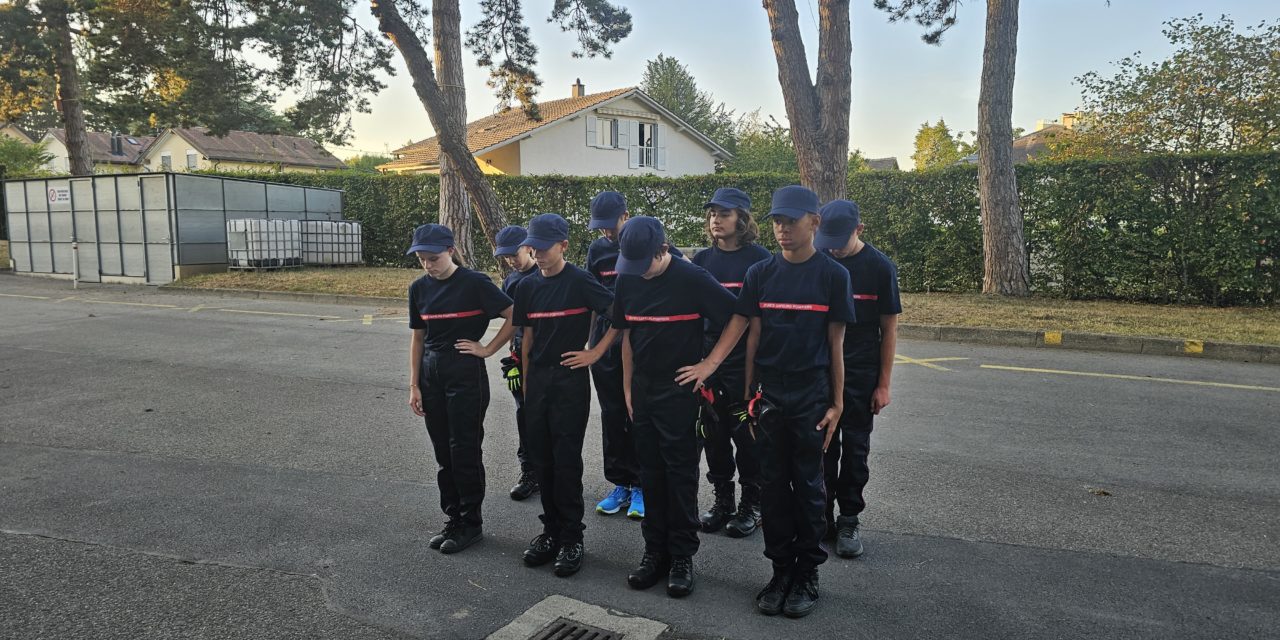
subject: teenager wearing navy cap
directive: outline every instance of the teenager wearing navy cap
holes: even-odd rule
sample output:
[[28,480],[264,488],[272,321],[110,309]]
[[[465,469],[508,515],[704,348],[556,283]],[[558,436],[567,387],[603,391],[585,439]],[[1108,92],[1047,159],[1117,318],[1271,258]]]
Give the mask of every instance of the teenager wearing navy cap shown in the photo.
[[[516,417],[518,440],[517,456],[521,471],[517,484],[512,487],[509,494],[513,500],[522,501],[539,491],[539,484],[525,449],[525,424],[522,385],[523,381],[520,360],[523,331],[518,327],[514,331],[509,356],[502,360],[503,376],[516,404]],[[495,238],[497,247],[493,255],[502,260],[511,271],[503,281],[502,291],[514,299],[514,288],[522,279],[536,272],[537,266],[532,257],[532,249],[520,244],[528,237],[524,227],[513,225],[504,228],[497,233]]]
[[[447,518],[444,529],[430,539],[429,546],[447,554],[459,552],[482,539],[481,507],[485,491],[485,473],[482,454],[483,422],[490,398],[484,359],[506,344],[512,334],[512,300],[494,285],[487,275],[456,265],[453,233],[445,226],[426,223],[416,229],[407,255],[416,255],[426,273],[409,286],[409,322],[412,333],[410,355],[410,405],[415,414],[424,418],[439,469],[437,477],[441,506]],[[491,318],[504,317],[502,328],[487,345],[478,342],[486,332]]]
[[526,548],[522,558],[528,566],[541,566],[554,560],[554,574],[564,577],[579,572],[584,560],[583,521],[582,449],[590,408],[589,366],[599,360],[618,333],[612,326],[593,349],[582,350],[590,334],[592,314],[608,316],[614,299],[611,293],[586,271],[565,261],[564,254],[568,247],[568,225],[560,215],[546,213],[533,217],[528,226],[528,236],[521,244],[532,248],[538,269],[515,288],[514,324],[523,329],[521,362],[523,366],[526,450],[540,481],[543,531]]
[[755,435],[762,468],[762,515],[766,555],[773,564],[773,578],[756,596],[756,607],[766,615],[804,616],[810,613],[818,600],[818,566],[828,558],[820,543],[825,529],[825,496],[822,466],[824,452],[843,412],[843,340],[846,324],[855,319],[848,271],[812,245],[820,221],[817,194],[799,185],[775,190],[770,214],[774,232],[782,252],[749,268],[731,320],[712,352],[695,366],[683,368],[678,382],[701,385],[725,359],[748,326],[747,378],[757,383]]
[[704,319],[722,327],[733,313],[734,298],[711,274],[690,262],[672,258],[662,224],[654,217],[638,216],[625,223],[620,234],[615,293],[615,326],[621,330],[624,382],[647,511],[641,526],[646,548],[639,566],[627,576],[631,587],[644,590],[667,578],[667,593],[674,598],[688,595],[694,587],[693,556],[698,548],[697,486],[698,482],[698,445],[695,427],[698,414],[698,400],[692,385],[675,383],[677,369],[698,362],[703,349]]
[[[724,528],[729,536],[739,538],[751,535],[759,526],[760,512],[759,464],[753,439],[744,424],[746,404],[742,397],[747,385],[745,378],[745,343],[740,342],[707,382],[711,403],[703,407],[701,419],[708,470],[707,479],[713,486],[715,499],[712,507],[700,516],[701,530],[710,533]],[[750,213],[751,199],[745,192],[735,188],[719,188],[704,206],[707,220],[706,229],[711,246],[696,253],[692,259],[693,263],[704,268],[735,296],[740,291],[749,266],[771,257],[770,251],[754,242],[759,237],[759,230]],[[704,351],[709,352],[718,340],[723,326],[707,322]],[[741,500],[735,512],[733,482],[736,469],[742,489]]]
[[[827,252],[850,273],[856,320],[847,326],[844,344],[845,380],[844,392],[845,406],[838,429],[826,454],[825,471],[828,499],[827,510],[828,530],[836,535],[836,555],[847,558],[861,556],[864,550],[859,531],[859,515],[866,506],[863,491],[869,479],[868,457],[874,416],[890,403],[890,380],[896,346],[897,317],[901,312],[896,266],[886,255],[860,238],[864,228],[857,203],[846,200],[835,200],[822,207],[820,228],[814,242],[816,248]],[[839,519],[833,516],[838,503]]]

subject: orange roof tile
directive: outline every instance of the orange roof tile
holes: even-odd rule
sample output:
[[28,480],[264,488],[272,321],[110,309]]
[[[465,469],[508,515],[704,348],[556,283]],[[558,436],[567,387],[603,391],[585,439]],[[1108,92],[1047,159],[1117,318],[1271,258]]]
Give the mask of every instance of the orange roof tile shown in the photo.
[[[533,130],[561,119],[568,117],[612,99],[634,91],[636,87],[628,87],[584,96],[538,103],[541,120],[535,120],[528,118],[522,109],[514,108],[467,123],[467,140],[470,151],[474,153],[514,139]],[[440,150],[437,137],[433,137],[396,150],[397,159],[378,168],[383,169],[398,169],[424,165],[435,165],[439,163]]]

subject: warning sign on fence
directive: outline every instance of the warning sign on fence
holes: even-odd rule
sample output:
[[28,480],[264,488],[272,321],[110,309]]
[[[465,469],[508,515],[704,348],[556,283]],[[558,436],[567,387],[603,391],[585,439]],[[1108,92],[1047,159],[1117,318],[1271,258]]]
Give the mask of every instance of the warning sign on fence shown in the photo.
[[63,203],[69,203],[71,200],[71,192],[69,187],[50,187],[48,190],[48,200],[50,204]]

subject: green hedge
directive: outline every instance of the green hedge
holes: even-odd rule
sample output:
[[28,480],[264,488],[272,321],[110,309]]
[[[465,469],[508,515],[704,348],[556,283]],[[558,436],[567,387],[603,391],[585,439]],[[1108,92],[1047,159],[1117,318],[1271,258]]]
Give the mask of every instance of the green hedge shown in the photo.
[[[1274,304],[1280,285],[1280,153],[1149,156],[1133,160],[1026,164],[1017,169],[1035,292],[1068,297],[1213,304]],[[865,172],[850,174],[849,197],[859,203],[869,239],[897,262],[904,291],[979,291],[982,277],[982,245],[975,166],[962,166],[936,172]],[[580,262],[594,234],[586,230],[589,200],[600,190],[622,191],[632,212],[662,218],[675,245],[704,246],[702,205],[717,186],[736,186],[751,194],[758,216],[767,211],[771,191],[796,181],[796,176],[773,174],[716,175],[669,179],[650,177],[493,177],[494,186],[512,222],[522,224],[538,212],[557,212],[568,218],[572,231],[570,259]],[[345,190],[345,217],[363,222],[368,263],[410,266],[402,253],[414,225],[435,219],[438,199],[437,177],[342,173],[235,175]],[[479,244],[483,267],[493,266],[484,242]],[[764,244],[773,246],[772,233],[763,225]]]

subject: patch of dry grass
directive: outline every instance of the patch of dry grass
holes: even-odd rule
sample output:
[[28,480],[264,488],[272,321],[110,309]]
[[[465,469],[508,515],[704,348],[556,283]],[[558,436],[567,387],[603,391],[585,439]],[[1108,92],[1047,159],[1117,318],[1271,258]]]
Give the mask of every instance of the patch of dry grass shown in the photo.
[[0,240],[0,270],[5,270],[9,269],[9,262],[10,258],[8,241]]
[[903,294],[901,322],[918,324],[1068,331],[1124,335],[1134,335],[1262,344],[1280,344],[1280,308],[1225,308],[1145,304],[1105,301],[1077,301],[1043,298],[1005,299],[973,294]]
[[[1222,308],[1141,304],[1105,301],[1075,301],[1045,298],[1003,299],[973,294],[903,294],[903,323],[1135,335],[1280,345],[1280,308]],[[322,293],[405,298],[409,284],[423,273],[415,269],[362,267],[358,268],[307,268],[260,272],[241,271],[190,277],[174,284],[180,286]]]

